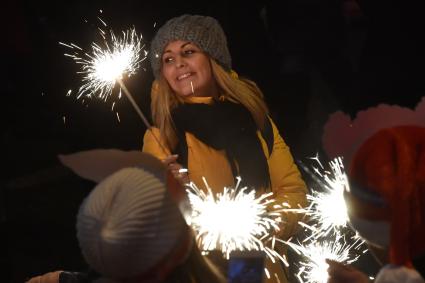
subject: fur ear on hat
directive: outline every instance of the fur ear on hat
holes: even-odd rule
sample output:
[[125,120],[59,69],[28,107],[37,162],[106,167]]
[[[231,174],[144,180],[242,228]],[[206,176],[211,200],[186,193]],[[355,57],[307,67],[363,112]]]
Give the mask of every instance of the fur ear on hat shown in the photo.
[[158,172],[164,172],[165,168],[161,161],[149,154],[138,151],[125,151],[117,149],[94,149],[92,150],[88,150],[65,155],[62,154],[58,156],[61,163],[72,170],[76,174],[81,177],[98,183],[108,176],[122,168],[133,167],[143,164],[144,168],[149,169],[156,174],[161,174],[158,178],[166,178],[163,174]]
[[391,225],[390,254],[390,263],[410,265],[412,259],[425,253],[425,132],[425,127],[411,126],[399,126],[380,130],[364,142],[354,154],[349,170],[349,181],[356,184],[357,189],[370,190],[382,196],[389,207],[390,213],[389,217]]
[[349,163],[354,153],[360,145],[375,133],[381,129],[404,125],[413,125],[425,127],[425,96],[417,105],[415,109],[411,109],[394,105],[381,104],[358,112],[355,119],[351,119],[349,115],[339,111],[334,113],[329,116],[328,120],[324,126],[322,140],[323,148],[330,160],[339,156],[343,156],[345,162]]
[[185,190],[161,161],[152,155],[138,151],[125,151],[117,149],[94,149],[66,155],[59,155],[58,158],[63,165],[71,169],[74,173],[83,178],[94,182],[99,183],[107,177],[123,168],[134,167],[141,167],[153,174],[162,181],[166,183],[169,191],[174,200],[178,205],[184,216],[191,213],[187,205],[188,201]]

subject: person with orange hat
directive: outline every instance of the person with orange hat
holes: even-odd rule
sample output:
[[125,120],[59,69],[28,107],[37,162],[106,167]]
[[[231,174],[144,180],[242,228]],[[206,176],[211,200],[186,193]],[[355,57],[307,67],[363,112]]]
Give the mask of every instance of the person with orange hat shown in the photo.
[[[345,191],[345,198],[351,225],[368,244],[375,257],[383,266],[375,278],[375,283],[394,283],[398,282],[419,283],[425,283],[425,145],[425,128],[418,126],[398,126],[380,130],[364,142],[356,152],[351,162],[349,172],[350,188]],[[347,282],[358,283],[369,282],[369,278],[364,274],[350,266],[346,266],[329,260],[329,283]]]

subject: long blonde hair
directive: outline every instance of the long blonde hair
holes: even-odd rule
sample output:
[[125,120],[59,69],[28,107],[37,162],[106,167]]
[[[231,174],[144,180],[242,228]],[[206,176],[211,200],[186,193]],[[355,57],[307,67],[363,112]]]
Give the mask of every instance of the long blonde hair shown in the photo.
[[[255,121],[259,129],[263,129],[265,121],[269,112],[267,107],[263,99],[263,94],[256,84],[252,81],[245,78],[241,78],[233,71],[225,71],[214,59],[210,58],[210,63],[213,75],[217,83],[219,90],[219,96],[232,102],[241,104],[249,110]],[[178,140],[171,114],[173,109],[183,102],[182,98],[175,94],[170,87],[165,79],[161,74],[159,78],[153,82],[151,92],[151,109],[154,125],[159,128],[162,137],[165,141],[168,147],[172,150],[178,142]]]

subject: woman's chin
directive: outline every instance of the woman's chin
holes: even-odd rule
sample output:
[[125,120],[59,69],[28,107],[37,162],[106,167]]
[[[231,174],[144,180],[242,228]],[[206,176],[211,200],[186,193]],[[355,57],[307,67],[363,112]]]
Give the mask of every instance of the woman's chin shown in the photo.
[[183,98],[187,98],[193,96],[195,96],[195,93],[194,93],[190,91],[191,92],[178,92],[177,95]]

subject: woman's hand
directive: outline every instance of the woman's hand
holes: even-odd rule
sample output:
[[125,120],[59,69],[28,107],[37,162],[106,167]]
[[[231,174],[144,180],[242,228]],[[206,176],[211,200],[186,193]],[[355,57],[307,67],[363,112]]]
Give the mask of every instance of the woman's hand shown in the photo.
[[174,178],[181,184],[183,185],[189,183],[190,181],[187,171],[182,165],[176,162],[178,155],[171,155],[162,160],[162,161],[167,167],[169,171],[173,174]]
[[351,266],[347,265],[331,260],[327,259],[326,261],[329,265],[328,272],[329,276],[328,283],[371,283],[367,275]]

